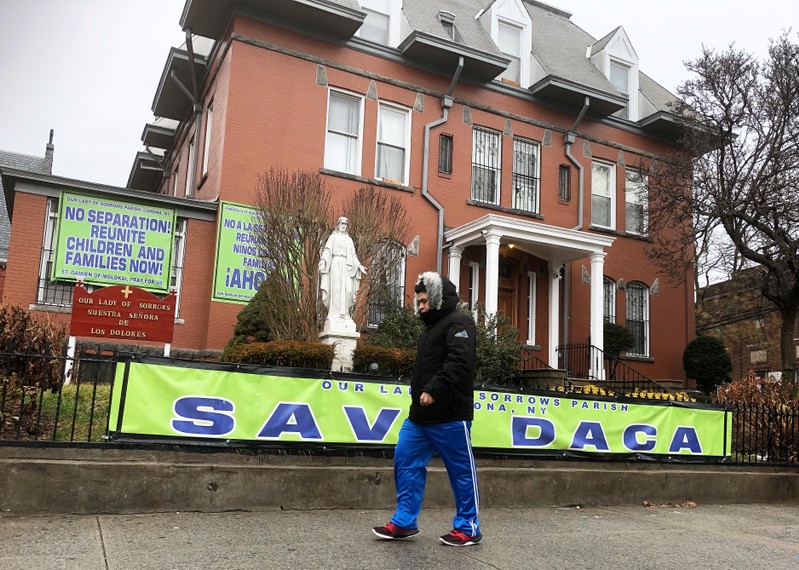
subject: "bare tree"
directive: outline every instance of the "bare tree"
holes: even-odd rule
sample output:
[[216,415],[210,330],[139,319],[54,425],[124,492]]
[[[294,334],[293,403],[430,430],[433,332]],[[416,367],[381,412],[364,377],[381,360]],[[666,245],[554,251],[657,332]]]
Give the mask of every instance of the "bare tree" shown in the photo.
[[372,299],[393,299],[394,291],[388,289],[397,282],[397,270],[402,266],[410,225],[408,216],[400,200],[372,187],[361,187],[344,203],[342,213],[331,208],[331,190],[324,179],[316,173],[286,171],[274,168],[258,177],[255,188],[255,199],[260,227],[257,232],[261,256],[269,272],[261,287],[264,292],[263,312],[273,338],[277,340],[317,341],[323,317],[318,291],[321,250],[334,225],[334,220],[343,214],[349,218],[349,232],[361,263],[369,269],[353,313],[364,324],[367,315],[364,309]]
[[319,319],[317,299],[318,267],[322,245],[330,230],[331,206],[331,192],[326,182],[318,173],[293,172],[273,168],[258,177],[255,188],[255,198],[260,226],[258,233],[261,256],[269,272],[261,287],[264,291],[264,312],[274,338],[278,340],[318,341],[318,323]]
[[409,237],[411,224],[407,213],[398,196],[391,196],[384,190],[365,186],[358,189],[343,206],[350,223],[350,233],[361,263],[369,269],[364,283],[367,293],[360,295],[354,311],[360,325],[364,325],[368,316],[368,306],[372,304],[401,306],[403,261],[406,253],[405,245]]
[[698,263],[698,272],[721,271],[730,276],[739,269],[761,267],[759,286],[762,296],[774,304],[781,316],[781,358],[784,377],[794,379],[794,336],[799,298],[799,115],[799,45],[790,41],[787,33],[770,43],[768,57],[762,62],[732,46],[721,54],[704,47],[702,57],[685,65],[696,76],[678,88],[680,99],[674,110],[686,122],[682,150],[649,165],[650,226],[653,242],[646,253],[673,277],[682,277],[692,264],[676,262],[685,259]]

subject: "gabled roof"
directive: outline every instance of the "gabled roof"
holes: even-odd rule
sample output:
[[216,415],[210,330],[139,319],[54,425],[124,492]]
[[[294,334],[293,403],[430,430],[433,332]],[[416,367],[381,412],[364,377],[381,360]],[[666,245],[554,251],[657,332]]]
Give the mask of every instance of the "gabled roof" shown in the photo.
[[[45,158],[36,156],[16,153],[0,150],[0,169],[4,169],[8,168],[17,170],[37,173],[48,174],[50,170]],[[7,205],[6,192],[3,187],[2,180],[0,178],[0,263],[4,264],[8,256],[8,250],[10,238],[10,220]]]

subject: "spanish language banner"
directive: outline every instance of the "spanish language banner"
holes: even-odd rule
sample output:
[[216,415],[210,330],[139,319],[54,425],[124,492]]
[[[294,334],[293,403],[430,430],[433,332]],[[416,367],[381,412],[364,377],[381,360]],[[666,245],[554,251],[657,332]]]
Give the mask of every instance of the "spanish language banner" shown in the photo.
[[[109,428],[113,436],[124,434],[262,442],[294,442],[336,444],[395,444],[410,402],[409,386],[402,384],[272,375],[134,362],[129,364],[121,426],[118,412],[126,366],[117,366]],[[535,450],[613,454],[645,454],[723,457],[729,455],[731,437],[729,412],[719,407],[626,403],[567,396],[536,395],[476,389],[472,441],[475,448],[524,452]]]
[[216,301],[246,303],[254,296],[268,271],[261,256],[258,243],[263,233],[256,209],[249,206],[221,201],[218,228],[215,273],[212,294],[212,299]]
[[154,291],[169,291],[175,212],[171,209],[126,202],[62,192],[59,204],[59,218],[52,275],[52,279],[81,281],[94,284],[127,284]]

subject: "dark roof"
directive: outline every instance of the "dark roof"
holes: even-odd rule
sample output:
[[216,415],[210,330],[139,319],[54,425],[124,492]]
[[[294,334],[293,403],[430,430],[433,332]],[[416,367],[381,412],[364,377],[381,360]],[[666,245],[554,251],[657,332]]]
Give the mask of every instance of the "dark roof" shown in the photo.
[[[35,156],[16,153],[0,150],[0,168],[12,168],[18,170],[44,174],[49,174],[49,170],[44,157]],[[0,178],[0,264],[5,264],[8,256],[8,250],[10,238],[10,221],[7,208],[5,192]]]

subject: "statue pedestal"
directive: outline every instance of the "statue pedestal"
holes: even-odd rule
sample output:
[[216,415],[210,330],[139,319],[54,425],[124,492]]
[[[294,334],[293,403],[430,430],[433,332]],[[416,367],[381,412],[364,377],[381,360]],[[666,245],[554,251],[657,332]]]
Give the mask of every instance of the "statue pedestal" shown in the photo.
[[351,371],[353,364],[353,353],[357,344],[357,340],[361,335],[357,332],[355,322],[351,319],[334,319],[326,319],[323,330],[319,335],[321,342],[334,346],[334,357],[331,369],[334,371]]

